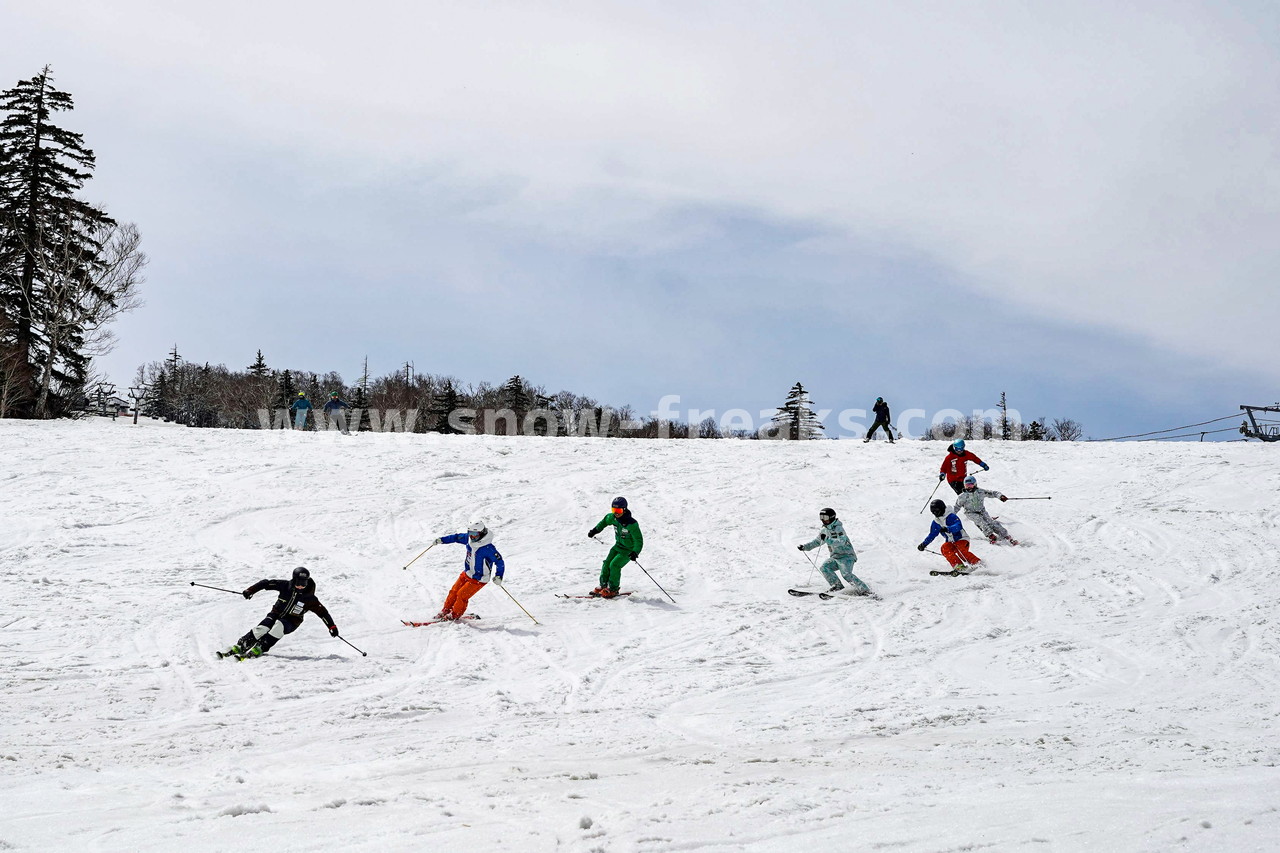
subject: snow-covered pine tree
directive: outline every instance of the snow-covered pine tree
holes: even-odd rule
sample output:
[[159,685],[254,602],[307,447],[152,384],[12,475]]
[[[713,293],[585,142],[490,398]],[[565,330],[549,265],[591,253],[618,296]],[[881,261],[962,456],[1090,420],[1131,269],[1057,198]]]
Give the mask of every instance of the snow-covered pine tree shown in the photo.
[[[18,415],[45,417],[66,411],[65,403],[49,393],[54,379],[68,389],[84,382],[90,357],[85,352],[84,299],[112,302],[111,296],[94,287],[96,262],[102,250],[102,229],[116,224],[103,210],[73,196],[91,176],[95,165],[94,153],[84,145],[83,135],[60,128],[50,120],[53,113],[73,109],[72,96],[54,88],[48,65],[37,75],[0,94],[0,111],[6,114],[0,124],[0,258],[9,259],[0,266],[0,310],[6,315],[9,340],[0,341],[0,346],[12,356],[30,390]],[[52,293],[49,277],[55,273],[61,282],[74,281],[80,285],[74,304],[57,304],[62,295]],[[66,270],[69,258],[76,268]],[[58,333],[50,334],[52,324]]]
[[823,438],[824,427],[817,418],[812,406],[812,402],[802,384],[798,381],[789,392],[783,406],[778,408],[773,420],[773,424],[780,438],[792,440],[809,440]]

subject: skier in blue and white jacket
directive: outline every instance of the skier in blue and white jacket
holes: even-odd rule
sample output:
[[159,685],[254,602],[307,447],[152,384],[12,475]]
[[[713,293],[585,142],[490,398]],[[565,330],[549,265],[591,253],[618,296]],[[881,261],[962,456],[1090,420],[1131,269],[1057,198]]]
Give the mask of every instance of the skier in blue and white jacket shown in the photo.
[[471,522],[467,532],[437,538],[433,544],[466,544],[467,548],[464,569],[455,582],[437,619],[454,620],[461,618],[466,611],[469,600],[490,580],[502,586],[506,566],[493,541],[493,534],[482,521]]
[[945,503],[941,500],[936,499],[931,501],[929,508],[934,517],[927,537],[918,546],[918,550],[923,551],[937,536],[942,536],[944,541],[940,548],[941,553],[947,560],[953,570],[959,570],[967,565],[975,565],[981,562],[979,558],[971,552],[967,535],[957,514],[948,511]]

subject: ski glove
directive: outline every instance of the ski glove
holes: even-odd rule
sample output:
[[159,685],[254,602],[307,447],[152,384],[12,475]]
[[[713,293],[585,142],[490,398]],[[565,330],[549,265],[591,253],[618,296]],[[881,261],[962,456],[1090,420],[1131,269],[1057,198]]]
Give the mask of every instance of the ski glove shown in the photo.
[[926,550],[926,546],[922,543],[917,546],[918,551],[922,551],[922,552]]
[[496,575],[492,578],[492,582],[500,586],[504,586],[504,581],[502,576]]
[[254,593],[248,589],[246,589],[241,593],[245,599],[251,599]]
[[1007,496],[1003,495],[1000,495],[999,498],[1000,501],[1004,502],[1008,500]]
[[636,561],[638,558],[638,553],[637,553],[632,552],[630,556],[630,561]]
[[981,463],[981,466],[984,471],[989,471],[990,469],[988,465],[984,463]]
[[597,532],[595,528],[593,528],[587,533],[588,538],[593,538],[596,534]]
[[335,623],[334,625],[329,625],[329,632],[332,637],[337,637],[339,634],[339,630]]
[[945,479],[945,472],[940,472],[939,475],[939,480],[940,482]]
[[802,552],[805,551],[804,545],[799,545],[798,544],[797,549]]
[[442,544],[442,538],[435,538],[432,544],[433,546]]

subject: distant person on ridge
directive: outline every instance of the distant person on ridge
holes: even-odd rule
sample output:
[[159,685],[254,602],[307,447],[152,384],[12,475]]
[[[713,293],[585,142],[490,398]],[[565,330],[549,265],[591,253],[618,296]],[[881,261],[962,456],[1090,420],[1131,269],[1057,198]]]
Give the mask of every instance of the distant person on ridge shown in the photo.
[[973,520],[988,539],[991,544],[996,544],[999,538],[1005,539],[1012,545],[1018,545],[1017,541],[1010,536],[1006,528],[985,510],[985,498],[997,498],[1001,501],[1007,501],[1007,497],[1000,492],[977,488],[976,478],[972,475],[968,475],[963,480],[964,490],[958,496],[953,511],[958,513],[962,508],[967,519]]
[[490,581],[500,586],[504,583],[505,562],[493,543],[493,534],[482,521],[473,521],[466,532],[437,538],[433,544],[466,544],[467,548],[464,567],[448,594],[441,611],[435,619],[449,621],[461,619],[465,613],[470,599]]
[[338,629],[328,611],[315,595],[316,585],[306,567],[296,567],[290,579],[260,580],[240,593],[248,600],[259,591],[272,590],[279,596],[267,616],[227,650],[218,652],[218,658],[234,656],[241,660],[260,656],[268,651],[285,635],[297,629],[308,611],[316,613],[327,627],[331,636],[338,637]]
[[825,544],[829,550],[829,557],[820,565],[819,570],[830,586],[829,592],[834,593],[847,589],[851,595],[865,596],[871,594],[870,588],[853,573],[853,567],[858,559],[854,549],[833,509],[824,507],[819,514],[821,527],[815,539],[796,547],[803,552],[813,550]]
[[985,471],[989,471],[988,465],[971,452],[965,449],[965,441],[961,438],[949,446],[947,455],[944,459],[940,469],[939,480],[946,479],[948,484],[957,495],[963,491],[963,481],[967,473],[967,463],[972,462],[978,465]]
[[887,436],[890,443],[895,443],[894,437],[890,423],[891,419],[888,405],[882,397],[878,397],[872,408],[876,418],[863,443],[870,442],[878,429],[882,428]]
[[588,532],[588,537],[593,538],[607,527],[614,527],[615,543],[603,560],[598,586],[592,590],[591,595],[606,598],[612,598],[618,596],[622,569],[628,562],[637,560],[643,546],[643,537],[638,523],[631,514],[625,497],[617,497],[612,501],[611,512],[607,515]]
[[931,524],[930,533],[923,542],[918,545],[918,550],[923,551],[939,534],[945,539],[940,549],[942,554],[955,571],[962,571],[962,567],[967,568],[982,561],[970,551],[967,535],[958,516],[954,513],[948,513],[946,505],[941,499],[933,499],[929,507],[934,519]]
[[324,414],[331,419],[337,419],[343,433],[348,432],[348,427],[345,421],[345,416],[338,414],[344,410],[350,410],[351,406],[340,398],[339,392],[334,391],[329,394],[329,399],[323,407]]
[[307,415],[312,410],[312,404],[307,397],[305,392],[299,391],[296,398],[289,407],[290,412],[294,414],[294,429],[299,430],[305,429]]

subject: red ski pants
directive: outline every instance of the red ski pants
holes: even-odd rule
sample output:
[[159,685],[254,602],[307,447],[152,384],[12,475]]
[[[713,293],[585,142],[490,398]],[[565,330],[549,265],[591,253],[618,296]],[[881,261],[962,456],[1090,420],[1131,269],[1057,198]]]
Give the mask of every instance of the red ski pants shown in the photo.
[[448,594],[441,612],[450,612],[455,619],[461,617],[466,611],[469,601],[485,584],[480,581],[473,580],[464,571],[460,575]]
[[968,540],[961,539],[954,543],[947,542],[942,544],[940,550],[942,554],[953,568],[966,563],[976,565],[982,561],[970,551]]

